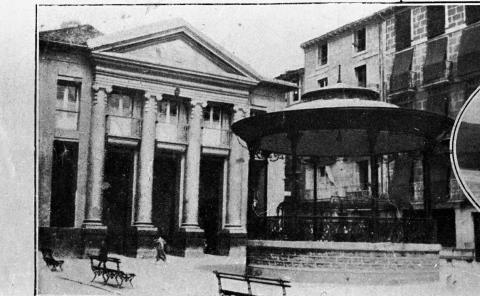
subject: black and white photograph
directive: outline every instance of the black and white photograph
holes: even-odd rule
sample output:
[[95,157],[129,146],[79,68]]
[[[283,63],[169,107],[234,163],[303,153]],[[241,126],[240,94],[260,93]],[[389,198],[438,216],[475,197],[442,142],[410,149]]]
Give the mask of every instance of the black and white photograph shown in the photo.
[[[0,66],[8,66],[0,80],[0,88],[19,89],[13,81],[23,77],[32,93],[17,102],[26,112],[7,112],[4,106],[16,104],[14,98],[6,95],[0,111],[0,155],[5,159],[0,166],[11,189],[32,188],[31,194],[6,195],[1,215],[12,224],[23,224],[26,232],[5,226],[11,244],[0,249],[5,254],[20,254],[20,248],[30,252],[26,265],[4,258],[5,295],[21,295],[19,281],[31,286],[28,295],[220,295],[347,296],[366,295],[477,295],[480,287],[480,6],[473,3],[357,2],[180,2],[45,2],[31,3],[30,38],[25,46],[10,46]],[[22,33],[12,34],[21,21],[6,22],[5,48],[24,38]],[[21,60],[32,64],[28,77],[21,76],[23,63],[15,63],[7,57],[21,54],[26,47],[32,51]],[[20,209],[26,209],[33,225],[20,218]],[[29,154],[28,158],[11,157],[16,150]],[[17,20],[23,13],[18,10],[9,17]],[[22,175],[20,168],[27,168],[28,175]],[[20,243],[28,235],[30,244]]]

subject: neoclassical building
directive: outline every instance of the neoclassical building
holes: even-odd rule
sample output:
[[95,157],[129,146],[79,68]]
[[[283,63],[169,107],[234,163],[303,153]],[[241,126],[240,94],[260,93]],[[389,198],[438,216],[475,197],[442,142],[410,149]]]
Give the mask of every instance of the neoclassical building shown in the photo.
[[111,252],[139,257],[153,256],[153,239],[159,235],[165,237],[174,253],[187,256],[209,252],[219,254],[244,254],[246,240],[249,166],[255,168],[249,179],[261,178],[263,187],[268,188],[268,197],[283,199],[283,161],[272,163],[250,159],[245,144],[230,131],[231,122],[260,113],[281,110],[285,104],[284,94],[296,88],[295,84],[262,77],[247,65],[182,20],[176,19],[104,36],[92,26],[84,25],[39,33],[38,81],[37,85],[38,135],[37,149],[38,163],[38,211],[39,247],[48,246],[61,253],[79,256],[95,252],[103,239],[107,241]]

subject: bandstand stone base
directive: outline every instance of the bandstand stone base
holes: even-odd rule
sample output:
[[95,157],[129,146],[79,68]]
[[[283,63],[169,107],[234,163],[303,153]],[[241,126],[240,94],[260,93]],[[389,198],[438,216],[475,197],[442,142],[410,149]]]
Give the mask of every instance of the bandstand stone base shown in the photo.
[[247,245],[247,272],[251,274],[272,277],[289,277],[292,281],[305,282],[315,282],[348,283],[382,285],[434,281],[439,280],[439,254],[441,246],[437,244],[421,244],[342,242],[274,241],[250,240]]

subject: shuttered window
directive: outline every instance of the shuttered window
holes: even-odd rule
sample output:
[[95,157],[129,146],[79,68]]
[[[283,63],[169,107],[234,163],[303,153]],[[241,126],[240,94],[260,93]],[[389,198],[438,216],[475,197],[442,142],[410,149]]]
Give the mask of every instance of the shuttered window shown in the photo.
[[427,37],[430,38],[443,34],[445,31],[445,6],[438,6],[434,5],[436,6],[427,6]]
[[458,57],[458,75],[463,76],[467,75],[471,75],[480,73],[480,26],[475,26],[477,27],[468,28],[463,31],[461,37],[459,50]]
[[395,35],[396,51],[400,51],[406,48],[411,46],[411,14],[410,10],[407,10],[395,15]]
[[445,77],[446,64],[447,46],[448,39],[446,37],[436,40],[432,41],[427,44],[427,53],[423,71],[424,77],[423,79],[424,83],[427,83],[435,81],[441,78]]

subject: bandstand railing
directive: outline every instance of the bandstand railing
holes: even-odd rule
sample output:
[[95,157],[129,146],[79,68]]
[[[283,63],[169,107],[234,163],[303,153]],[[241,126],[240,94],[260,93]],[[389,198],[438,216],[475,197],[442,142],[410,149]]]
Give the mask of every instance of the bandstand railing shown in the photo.
[[[257,217],[252,221],[249,222],[249,231],[248,235],[249,239],[268,240],[290,240],[313,241],[354,242],[381,242],[404,243],[436,243],[436,222],[432,219],[404,218],[375,218],[378,227],[374,227],[374,220],[370,217],[348,217],[300,216],[296,217],[292,216],[271,216],[269,217]],[[291,227],[292,224],[296,226]]]

